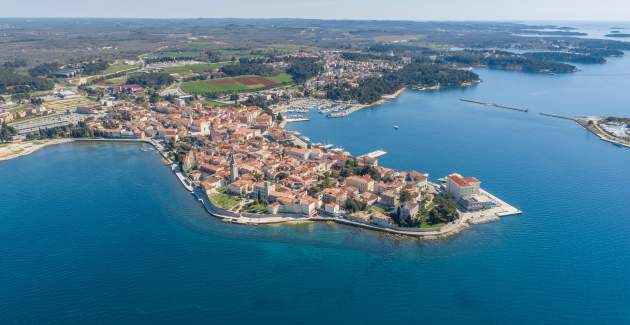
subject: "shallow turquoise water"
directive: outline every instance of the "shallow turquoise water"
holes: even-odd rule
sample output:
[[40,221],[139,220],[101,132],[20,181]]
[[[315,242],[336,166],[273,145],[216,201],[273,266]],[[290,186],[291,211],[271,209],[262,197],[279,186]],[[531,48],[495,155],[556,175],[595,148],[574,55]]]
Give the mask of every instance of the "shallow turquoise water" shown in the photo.
[[[569,76],[545,76],[480,70],[484,83],[474,88],[430,93],[407,92],[396,101],[340,119],[327,121],[316,114],[311,122],[291,125],[315,141],[339,144],[356,154],[382,148],[389,152],[382,160],[383,166],[428,171],[434,179],[455,171],[479,177],[486,188],[525,211],[522,216],[507,218],[497,223],[476,226],[453,239],[428,242],[397,238],[344,226],[320,224],[262,227],[229,226],[209,217],[161,163],[156,152],[142,152],[137,144],[76,143],[49,147],[26,157],[0,163],[0,319],[3,324],[131,323],[136,324],[179,323],[227,324],[234,323],[292,324],[297,323],[421,323],[606,324],[630,322],[630,218],[630,151],[605,143],[569,121],[540,117],[538,111],[572,114],[609,114],[630,116],[630,94],[626,91],[630,74],[630,57],[600,65],[582,67],[583,71]],[[461,96],[530,108],[529,114],[494,109],[458,102]]]

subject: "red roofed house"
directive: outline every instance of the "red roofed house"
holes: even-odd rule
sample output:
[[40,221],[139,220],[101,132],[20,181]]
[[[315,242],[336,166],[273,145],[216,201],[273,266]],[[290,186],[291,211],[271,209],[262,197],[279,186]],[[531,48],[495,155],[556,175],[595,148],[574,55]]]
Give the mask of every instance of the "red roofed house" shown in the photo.
[[346,181],[347,185],[357,188],[361,193],[368,191],[374,191],[374,184],[375,184],[371,177],[368,175],[364,175],[362,176],[351,176],[346,178]]

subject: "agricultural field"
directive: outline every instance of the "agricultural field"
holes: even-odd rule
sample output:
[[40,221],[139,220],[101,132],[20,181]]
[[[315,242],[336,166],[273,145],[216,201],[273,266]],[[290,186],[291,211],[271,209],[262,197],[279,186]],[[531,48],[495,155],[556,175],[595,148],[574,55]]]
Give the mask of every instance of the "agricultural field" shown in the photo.
[[77,97],[79,98],[65,99],[58,100],[52,101],[48,101],[43,104],[43,106],[50,110],[59,111],[74,110],[77,106],[88,105],[93,105],[95,102],[85,97]]
[[203,95],[210,95],[215,94],[236,92],[251,91],[275,87],[291,83],[292,79],[289,75],[284,73],[270,77],[254,76],[243,76],[210,80],[206,80],[186,82],[182,84],[182,90],[190,94]]

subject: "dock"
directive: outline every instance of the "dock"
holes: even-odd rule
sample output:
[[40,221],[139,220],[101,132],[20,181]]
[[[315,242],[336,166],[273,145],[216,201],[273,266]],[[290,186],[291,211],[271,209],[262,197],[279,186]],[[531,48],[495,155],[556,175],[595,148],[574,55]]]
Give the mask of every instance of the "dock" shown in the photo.
[[460,98],[460,101],[477,104],[479,105],[498,108],[507,109],[526,113],[530,110],[527,109],[519,108],[511,106],[499,104],[492,102],[486,102],[468,99]]
[[285,120],[287,123],[294,122],[306,121],[310,121],[310,119],[308,118],[285,118]]
[[382,150],[377,150],[360,156],[357,158],[365,157],[374,158],[378,158],[387,154],[387,152],[381,149]]

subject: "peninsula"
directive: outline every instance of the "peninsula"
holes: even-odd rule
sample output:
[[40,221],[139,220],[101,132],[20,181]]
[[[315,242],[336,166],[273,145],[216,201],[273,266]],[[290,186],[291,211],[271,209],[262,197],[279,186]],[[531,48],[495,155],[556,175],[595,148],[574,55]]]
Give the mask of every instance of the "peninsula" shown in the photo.
[[243,224],[262,224],[288,222],[321,221],[335,222],[398,234],[428,238],[438,238],[459,232],[471,224],[496,220],[503,216],[516,214],[520,211],[482,189],[479,180],[453,173],[436,183],[429,182],[428,174],[415,171],[398,171],[378,165],[378,153],[355,157],[345,152],[310,143],[281,128],[277,117],[256,106],[236,105],[212,107],[197,103],[181,107],[167,102],[159,102],[149,108],[126,101],[91,106],[90,117],[77,123],[34,131],[29,128],[20,129],[29,139],[45,134],[53,134],[58,137],[82,140],[142,141],[155,145],[187,190],[192,192],[212,215],[229,222]]
[[[480,180],[455,173],[430,182],[427,172],[394,170],[380,165],[378,154],[355,156],[331,145],[312,143],[308,136],[285,130],[286,123],[308,123],[314,111],[330,118],[346,117],[355,112],[396,97],[405,89],[421,91],[471,87],[482,81],[474,71],[475,67],[541,74],[574,73],[579,69],[570,63],[604,63],[608,57],[622,56],[630,45],[621,41],[577,38],[582,35],[557,26],[535,26],[507,23],[478,23],[472,31],[469,23],[409,22],[265,20],[184,20],[175,25],[169,20],[142,20],[142,29],[132,21],[122,21],[120,27],[89,20],[81,22],[85,30],[65,24],[34,20],[9,20],[3,30],[10,47],[0,48],[0,159],[10,159],[31,153],[45,145],[78,140],[146,142],[156,147],[187,190],[191,191],[211,214],[228,222],[247,224],[315,221],[336,222],[399,234],[433,238],[454,234],[473,223],[485,222],[521,212],[480,187]],[[480,105],[526,112],[526,108],[462,99]],[[610,123],[597,120],[586,126],[611,135]],[[86,48],[86,42],[99,45]]]

